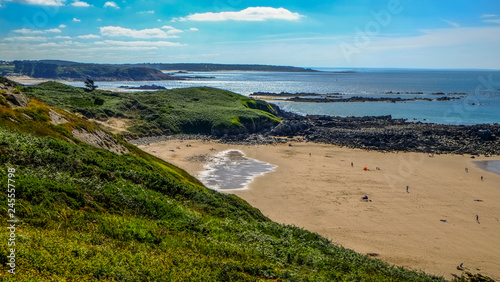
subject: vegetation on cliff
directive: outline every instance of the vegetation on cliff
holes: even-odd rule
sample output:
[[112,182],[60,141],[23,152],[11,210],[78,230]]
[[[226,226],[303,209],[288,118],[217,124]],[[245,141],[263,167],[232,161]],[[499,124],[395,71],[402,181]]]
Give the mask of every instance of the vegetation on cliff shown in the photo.
[[85,79],[90,78],[97,81],[112,81],[121,80],[142,81],[165,80],[173,79],[172,76],[155,69],[146,67],[137,67],[115,66],[96,64],[83,64],[79,63],[60,65],[54,63],[39,61],[14,61],[15,68],[13,72],[37,78],[76,80],[84,81]]
[[227,133],[252,133],[267,129],[279,123],[278,115],[278,109],[263,101],[257,100],[223,90],[205,87],[165,90],[150,92],[120,93],[98,90],[90,92],[82,88],[78,88],[54,82],[47,82],[26,89],[26,95],[42,100],[52,106],[79,113],[88,118],[93,118],[104,121],[111,117],[127,119],[131,122],[128,131],[132,134],[143,136],[150,136],[179,133],[204,134],[221,136]]

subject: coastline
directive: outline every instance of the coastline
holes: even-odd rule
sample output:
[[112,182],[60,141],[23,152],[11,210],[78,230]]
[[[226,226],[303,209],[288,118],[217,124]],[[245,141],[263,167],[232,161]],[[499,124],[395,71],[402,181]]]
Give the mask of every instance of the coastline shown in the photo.
[[[138,146],[144,150],[184,169],[196,177],[203,168],[202,158],[195,157],[231,149],[240,150],[248,157],[278,166],[273,172],[255,178],[247,189],[229,191],[245,200],[276,222],[295,225],[321,234],[335,243],[393,264],[450,278],[452,273],[460,274],[456,268],[461,262],[473,272],[478,272],[500,280],[500,240],[497,236],[500,232],[500,208],[497,204],[500,200],[500,190],[496,185],[500,180],[500,175],[482,170],[472,163],[478,160],[500,160],[500,157],[472,159],[468,156],[448,154],[429,156],[425,153],[390,153],[344,148],[332,145],[298,142],[292,142],[292,147],[287,144],[267,145],[243,145],[225,144],[200,140],[172,140]],[[365,194],[372,202],[361,200]],[[480,223],[476,222],[476,215],[479,216]],[[404,188],[409,185],[409,194]],[[365,165],[370,171],[363,171]]]

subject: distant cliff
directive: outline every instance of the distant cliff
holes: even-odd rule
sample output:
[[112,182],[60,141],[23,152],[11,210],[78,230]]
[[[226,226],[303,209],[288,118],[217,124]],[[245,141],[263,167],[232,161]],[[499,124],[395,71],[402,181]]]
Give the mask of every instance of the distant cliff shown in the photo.
[[194,71],[200,72],[219,71],[259,71],[282,72],[317,72],[309,68],[305,68],[289,66],[264,65],[252,64],[220,64],[198,63],[183,63],[171,64],[159,63],[157,64],[138,64],[126,65],[129,66],[136,66],[147,67],[156,69],[161,70],[171,70]]
[[97,81],[145,81],[168,80],[184,80],[189,78],[181,76],[163,73],[161,70],[169,70],[192,71],[204,72],[215,71],[260,71],[283,72],[315,72],[311,69],[288,66],[258,65],[222,64],[191,63],[169,64],[157,63],[159,64],[91,64],[57,60],[51,60],[29,61],[25,60],[23,61],[14,61],[15,68],[14,72],[36,78],[70,80],[84,80],[87,78]]
[[85,80],[87,77],[97,81],[147,81],[164,80],[177,79],[154,68],[142,67],[119,66],[95,64],[87,64],[66,62],[63,64],[58,64],[59,61],[14,61],[15,68],[14,72],[30,76],[36,78],[74,80]]

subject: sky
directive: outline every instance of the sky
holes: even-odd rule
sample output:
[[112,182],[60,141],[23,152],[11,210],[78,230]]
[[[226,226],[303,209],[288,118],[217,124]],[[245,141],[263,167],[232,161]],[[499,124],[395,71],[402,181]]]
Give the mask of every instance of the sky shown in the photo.
[[216,63],[290,65],[303,67],[362,68],[425,68],[448,69],[452,68],[500,69],[500,0],[467,1],[459,0],[334,0],[327,1],[279,0],[272,1],[242,0],[158,0],[89,1],[85,0],[0,0],[0,60],[23,60],[56,59],[83,62],[110,63]]

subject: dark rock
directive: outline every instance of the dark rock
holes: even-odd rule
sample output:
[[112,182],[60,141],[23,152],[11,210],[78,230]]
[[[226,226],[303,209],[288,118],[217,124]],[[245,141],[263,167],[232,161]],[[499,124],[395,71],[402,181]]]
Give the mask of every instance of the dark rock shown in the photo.
[[377,150],[388,150],[436,153],[451,153],[485,155],[500,155],[500,143],[496,137],[500,135],[500,125],[487,125],[461,126],[421,123],[410,123],[403,119],[393,119],[389,116],[375,117],[349,117],[315,116],[297,117],[293,115],[283,119],[282,123],[271,130],[267,135],[276,136],[308,136],[310,141],[326,143],[355,148],[369,148]]
[[485,130],[482,129],[477,132],[477,133],[481,138],[483,140],[487,141],[491,141],[496,139],[496,137],[489,129],[485,129]]
[[446,97],[441,97],[436,99],[436,101],[447,101],[461,99],[458,97],[448,97],[444,96]]
[[154,85],[143,85],[136,87],[138,86],[120,86],[118,87],[124,89],[141,90],[161,90],[166,89],[165,87],[156,85],[152,84]]

